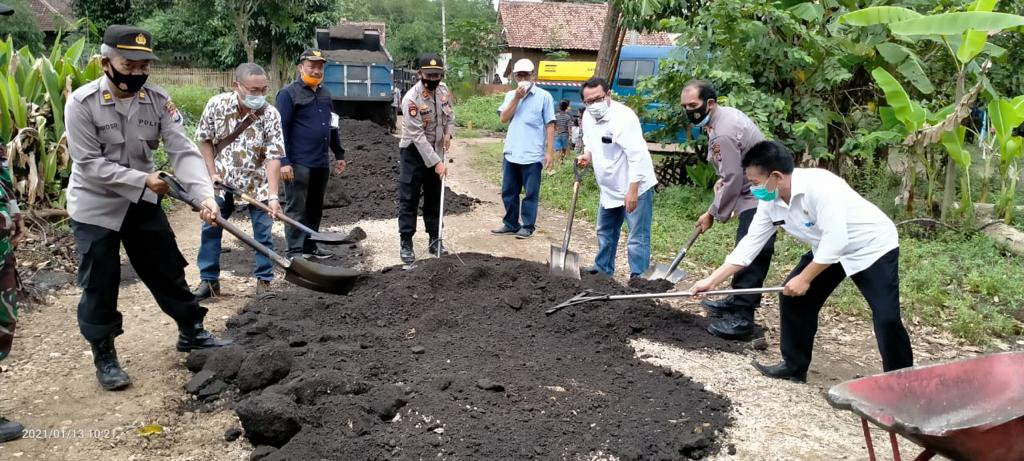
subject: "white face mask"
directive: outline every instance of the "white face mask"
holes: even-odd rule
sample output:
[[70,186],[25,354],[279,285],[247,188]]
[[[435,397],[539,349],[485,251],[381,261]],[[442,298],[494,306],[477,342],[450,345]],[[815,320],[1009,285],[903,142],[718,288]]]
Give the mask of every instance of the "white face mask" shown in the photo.
[[246,95],[244,98],[244,105],[253,110],[257,110],[263,107],[266,103],[266,96],[262,95]]
[[528,92],[532,87],[533,83],[527,80],[523,80],[525,81],[521,81],[518,83],[518,87],[524,89]]
[[610,106],[609,100],[605,99],[605,100],[591,104],[586,106],[587,111],[597,120],[602,120],[609,110]]

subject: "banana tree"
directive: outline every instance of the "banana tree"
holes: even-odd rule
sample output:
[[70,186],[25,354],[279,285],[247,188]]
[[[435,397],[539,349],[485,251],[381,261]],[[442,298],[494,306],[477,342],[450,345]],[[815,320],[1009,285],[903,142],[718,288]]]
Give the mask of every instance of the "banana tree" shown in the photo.
[[16,189],[28,205],[63,206],[63,185],[70,171],[70,157],[68,153],[64,125],[64,106],[67,98],[74,89],[102,75],[99,58],[95,56],[83,63],[86,44],[84,39],[77,41],[65,50],[58,39],[48,56],[33,56],[26,47],[16,51],[10,38],[0,43],[0,140],[7,143],[9,163],[13,170]]
[[[840,23],[858,27],[886,25],[893,37],[905,43],[921,45],[931,42],[937,43],[950,53],[956,70],[955,77],[956,86],[954,97],[941,113],[946,112],[945,118],[927,121],[913,128],[905,143],[920,153],[929,145],[941,142],[949,155],[945,165],[946,174],[940,216],[944,219],[950,212],[956,187],[957,174],[970,174],[957,159],[964,160],[963,152],[949,149],[957,144],[955,132],[968,115],[984,82],[984,75],[991,64],[990,58],[1002,55],[1007,51],[988,42],[989,35],[1024,28],[1024,16],[993,12],[997,0],[975,0],[962,11],[925,15],[906,8],[890,6],[871,7],[848,13],[839,19]],[[917,71],[920,61],[911,49],[895,43],[880,44],[878,52],[923,94],[931,93],[930,84]],[[969,211],[972,207],[970,179],[961,182],[961,203],[965,203]],[[895,102],[873,71],[876,80],[885,93],[890,105],[907,105],[908,98],[900,94]],[[969,75],[975,75],[978,83],[968,91],[966,80]],[[891,87],[896,79],[887,77],[884,83]],[[923,118],[918,113],[915,120]],[[945,134],[954,132],[951,138]]]
[[1006,224],[1011,224],[1015,208],[1014,203],[1017,184],[1020,172],[1020,164],[1019,160],[1024,154],[1024,138],[1013,135],[1013,130],[1024,122],[1024,95],[1013,99],[995,99],[988,104],[988,113],[996,135],[996,142],[999,147],[999,170],[1002,181],[1002,189],[996,204],[996,215],[1002,215]]

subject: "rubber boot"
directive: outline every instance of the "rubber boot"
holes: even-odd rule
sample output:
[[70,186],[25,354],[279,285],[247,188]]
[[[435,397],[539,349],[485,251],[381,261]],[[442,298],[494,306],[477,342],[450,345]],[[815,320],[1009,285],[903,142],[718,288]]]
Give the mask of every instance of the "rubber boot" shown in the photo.
[[222,347],[233,344],[233,341],[225,339],[220,339],[215,336],[204,328],[201,320],[195,324],[190,326],[184,326],[179,325],[179,337],[176,348],[179,352],[189,352],[196,349],[204,349]]
[[416,258],[413,245],[412,237],[404,235],[401,237],[400,256],[403,263],[408,264],[415,262]]
[[93,353],[97,379],[102,388],[109,391],[123,389],[131,384],[130,378],[127,374],[121,367],[118,361],[116,350],[114,344],[114,337],[111,336],[104,339],[90,343]]
[[24,426],[16,422],[0,417],[0,443],[2,443],[18,439],[22,437],[24,432]]

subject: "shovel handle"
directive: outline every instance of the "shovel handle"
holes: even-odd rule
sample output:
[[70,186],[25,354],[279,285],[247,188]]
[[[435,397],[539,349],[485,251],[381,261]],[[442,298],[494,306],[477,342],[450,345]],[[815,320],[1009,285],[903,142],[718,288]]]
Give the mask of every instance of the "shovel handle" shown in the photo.
[[[639,299],[673,298],[682,297],[693,297],[699,294],[687,291],[685,292],[671,292],[649,293],[622,295],[614,295],[600,298],[596,300],[616,300]],[[768,287],[766,288],[733,289],[715,290],[699,293],[702,296],[733,295],[775,293],[781,293],[785,287]]]
[[267,205],[259,201],[245,193],[235,187],[222,182],[217,182],[215,185],[226,192],[237,196],[248,203],[260,209],[265,212],[274,216],[288,224],[299,229],[308,234],[312,235],[316,233],[310,228],[284,214],[274,214],[273,210]]
[[[218,225],[219,226],[237,238],[241,240],[247,245],[266,256],[281,267],[287,270],[290,266],[290,261],[274,252],[258,242],[254,238],[243,232],[235,226],[217,214],[215,218]],[[169,194],[170,196],[191,206],[194,211],[198,211],[203,207],[200,202],[190,195],[176,177],[164,172],[160,172],[159,176],[169,187]]]
[[685,244],[672,262],[668,270],[669,275],[676,270],[690,248],[702,233],[701,227],[696,227]]
[[565,232],[563,238],[562,252],[565,256],[569,245],[574,218],[580,187],[582,180],[582,175],[575,160],[573,164],[575,180],[573,186],[573,193],[570,206],[568,220]]

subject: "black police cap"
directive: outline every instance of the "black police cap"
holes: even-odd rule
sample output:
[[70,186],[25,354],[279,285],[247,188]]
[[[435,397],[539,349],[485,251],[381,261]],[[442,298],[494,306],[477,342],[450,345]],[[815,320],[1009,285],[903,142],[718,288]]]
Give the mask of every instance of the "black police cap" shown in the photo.
[[427,73],[444,73],[444,63],[442,58],[435,53],[425,53],[420,56],[418,62],[420,71]]
[[314,61],[326,61],[322,54],[322,50],[314,48],[310,48],[305,50],[300,56],[299,61],[300,63],[305,60]]
[[103,39],[103,43],[108,46],[116,49],[118,53],[126,59],[131,60],[158,60],[157,56],[153,53],[152,36],[148,31],[138,27],[127,25],[110,25],[105,31]]

